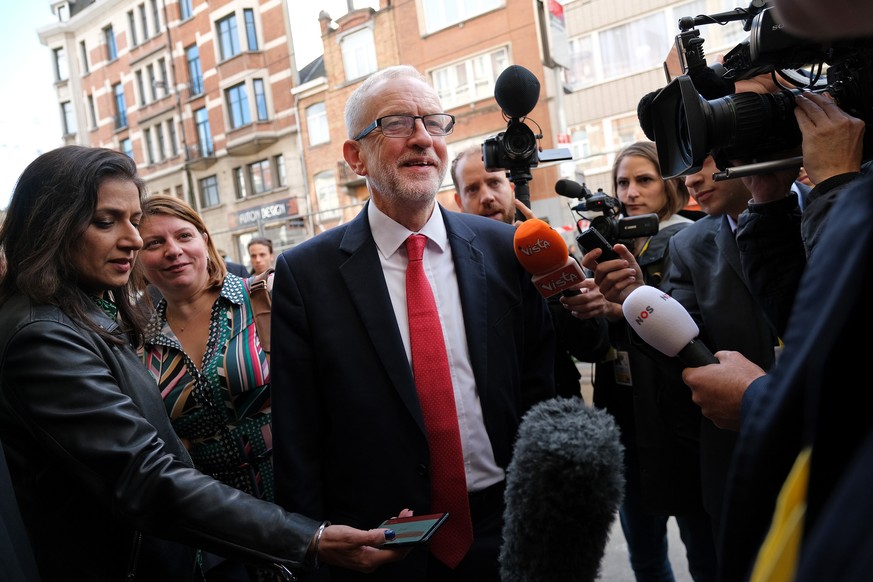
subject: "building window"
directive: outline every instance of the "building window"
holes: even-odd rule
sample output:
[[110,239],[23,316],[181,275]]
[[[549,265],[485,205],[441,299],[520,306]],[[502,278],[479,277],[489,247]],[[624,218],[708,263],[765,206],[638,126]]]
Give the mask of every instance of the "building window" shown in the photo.
[[199,145],[199,153],[201,157],[211,157],[214,153],[214,148],[208,116],[207,108],[201,108],[195,111],[195,121]]
[[279,154],[274,157],[275,164],[277,177],[277,186],[282,187],[287,186],[287,179],[286,168],[283,154]]
[[134,72],[137,89],[140,97],[139,103],[144,106],[148,101],[146,92],[145,87],[143,71],[142,70],[138,70]]
[[186,20],[192,17],[193,11],[192,0],[180,0],[180,15],[182,20]]
[[56,81],[63,81],[69,78],[68,60],[67,59],[65,50],[62,46],[53,50],[53,57],[55,72],[55,77]]
[[479,15],[485,12],[505,6],[505,0],[422,0],[424,11],[426,32],[431,33],[464,21]]
[[221,60],[227,60],[241,52],[239,42],[236,18],[235,13],[217,21],[220,55]]
[[90,68],[87,48],[86,43],[83,39],[79,44],[80,52],[80,58],[82,65],[82,70],[83,74],[87,74],[90,72]]
[[148,25],[146,8],[145,4],[140,4],[138,7],[142,28],[143,39],[146,40],[149,38],[149,29]]
[[245,83],[241,83],[226,90],[226,103],[230,118],[230,126],[232,130],[248,124],[251,122],[248,100]]
[[132,10],[127,12],[128,27],[129,29],[131,40],[131,46],[134,47],[138,46],[139,42],[136,27],[134,11]]
[[325,103],[321,102],[308,107],[306,111],[307,125],[310,145],[315,145],[328,142],[330,138],[329,131],[329,126],[326,111]]
[[339,218],[341,214],[339,207],[339,200],[334,175],[332,171],[326,171],[316,175],[314,180],[318,202],[319,217],[322,222]]
[[213,175],[199,180],[199,187],[201,208],[211,208],[220,204],[220,199],[218,187],[217,177]]
[[75,120],[72,102],[67,101],[62,103],[61,104],[61,108],[63,127],[64,135],[71,135],[76,133]]
[[263,79],[253,79],[253,90],[256,104],[257,118],[260,121],[266,121],[268,118],[266,95]]
[[153,27],[156,35],[161,31],[160,22],[160,12],[159,5],[157,0],[150,0],[150,4],[152,15]]
[[346,81],[357,79],[376,71],[377,63],[373,31],[367,28],[345,36],[341,41],[341,45]]
[[247,44],[248,51],[258,51],[258,43],[255,22],[254,12],[251,8],[243,10],[244,20],[246,30]]
[[244,199],[247,195],[247,189],[245,175],[242,167],[233,168],[234,181],[236,198],[240,200]]
[[132,159],[134,159],[131,138],[126,138],[121,141],[121,151],[125,154]]
[[143,133],[144,147],[146,155],[146,160],[148,164],[154,164],[155,160],[153,144],[152,132],[150,128],[144,128]]
[[158,75],[159,75],[157,87],[160,96],[167,96],[169,93],[169,82],[167,73],[166,62],[165,58],[160,58],[157,63],[158,69]]
[[157,149],[157,157],[158,161],[165,161],[167,158],[166,153],[165,142],[165,138],[163,130],[163,124],[157,124],[155,127],[155,137]]
[[508,65],[508,49],[504,47],[492,52],[479,55],[467,60],[455,63],[449,66],[434,70],[431,74],[431,82],[440,97],[443,107],[447,110],[483,99],[493,98],[495,80]]
[[157,100],[157,78],[155,74],[154,64],[148,64],[146,68],[148,80],[148,85],[151,101]]
[[88,107],[90,115],[91,123],[91,129],[96,129],[98,125],[98,120],[95,102],[95,100],[92,93],[87,96]]
[[269,160],[261,160],[248,165],[248,172],[252,186],[253,194],[262,194],[270,191],[274,189],[273,178]]
[[106,56],[109,61],[113,61],[118,58],[116,42],[112,26],[111,25],[103,29],[105,43],[106,45]]
[[199,49],[197,45],[192,45],[186,49],[189,78],[189,88],[192,95],[198,95],[203,93],[203,80],[199,53]]
[[177,156],[179,152],[176,130],[175,129],[175,123],[172,119],[166,122],[167,128],[167,133],[169,140],[170,150],[173,157]]
[[113,84],[113,91],[115,98],[116,115],[115,116],[115,128],[117,129],[127,127],[128,123],[125,97],[124,90],[122,83]]

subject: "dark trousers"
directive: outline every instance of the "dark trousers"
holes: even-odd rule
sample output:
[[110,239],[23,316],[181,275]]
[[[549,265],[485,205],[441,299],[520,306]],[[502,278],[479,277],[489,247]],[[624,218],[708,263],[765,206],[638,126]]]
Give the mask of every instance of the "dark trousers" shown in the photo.
[[[637,582],[671,582],[675,580],[668,554],[667,523],[669,516],[652,514],[645,511],[642,504],[638,468],[631,463],[626,472],[625,498],[619,512],[620,522],[628,545],[629,559]],[[689,572],[695,582],[710,582],[716,580],[716,557],[711,522],[707,513],[701,509],[699,513],[676,516],[681,538],[685,546]]]
[[428,582],[500,582],[498,557],[502,538],[504,503],[504,482],[500,482],[482,491],[470,494],[470,504],[474,535],[472,548],[456,568],[452,570],[431,555],[428,558]]

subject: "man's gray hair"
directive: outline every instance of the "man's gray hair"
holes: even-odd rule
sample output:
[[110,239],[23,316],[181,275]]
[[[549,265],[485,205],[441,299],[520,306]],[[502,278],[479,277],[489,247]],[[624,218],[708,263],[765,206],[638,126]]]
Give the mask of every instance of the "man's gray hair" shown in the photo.
[[414,78],[428,84],[428,79],[412,65],[396,65],[378,71],[372,75],[353,91],[346,103],[344,112],[348,138],[351,139],[374,120],[361,118],[367,111],[366,99],[373,86],[385,80],[406,77]]

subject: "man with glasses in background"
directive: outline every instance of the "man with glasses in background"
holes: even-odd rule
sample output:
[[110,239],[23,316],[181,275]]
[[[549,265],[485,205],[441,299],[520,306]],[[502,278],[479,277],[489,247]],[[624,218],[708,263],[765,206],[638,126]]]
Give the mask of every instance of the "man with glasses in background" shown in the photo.
[[[409,507],[417,515],[449,511],[449,519],[426,546],[416,548],[401,564],[386,566],[370,576],[330,567],[331,582],[361,579],[498,582],[505,471],[521,417],[534,403],[554,396],[553,364],[554,334],[547,306],[514,256],[513,226],[480,216],[446,211],[435,200],[448,167],[446,136],[453,132],[454,116],[443,113],[438,96],[414,67],[396,65],[373,74],[351,94],[344,111],[349,139],[343,143],[344,158],[357,174],[366,178],[370,199],[355,219],[292,248],[278,256],[273,304],[273,411],[277,501],[290,510],[308,509],[313,517],[371,529],[398,507]],[[423,337],[417,322],[426,319],[438,325],[418,349]],[[430,289],[408,286],[422,274],[421,264]],[[431,318],[419,312],[425,304],[432,305]],[[439,405],[432,403],[435,393],[446,397]],[[428,374],[421,365],[432,359]]]

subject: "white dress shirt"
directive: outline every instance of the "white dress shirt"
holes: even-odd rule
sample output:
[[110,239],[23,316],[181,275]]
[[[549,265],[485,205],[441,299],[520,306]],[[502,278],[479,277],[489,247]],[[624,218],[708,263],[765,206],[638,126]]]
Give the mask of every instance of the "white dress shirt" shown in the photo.
[[421,234],[427,237],[423,261],[424,269],[432,288],[442,327],[453,385],[466,473],[468,491],[479,491],[504,479],[504,471],[497,465],[486,429],[471,364],[456,273],[446,228],[437,204],[429,220],[418,233],[414,233],[381,212],[371,200],[368,206],[368,220],[379,252],[379,256],[400,333],[411,369],[411,352],[406,297],[406,271],[408,260],[405,245],[406,238],[413,234]]

